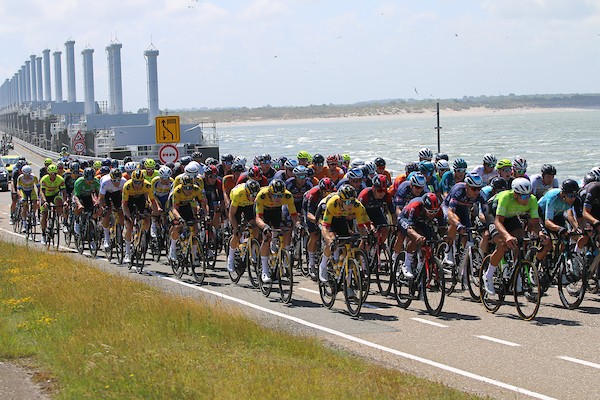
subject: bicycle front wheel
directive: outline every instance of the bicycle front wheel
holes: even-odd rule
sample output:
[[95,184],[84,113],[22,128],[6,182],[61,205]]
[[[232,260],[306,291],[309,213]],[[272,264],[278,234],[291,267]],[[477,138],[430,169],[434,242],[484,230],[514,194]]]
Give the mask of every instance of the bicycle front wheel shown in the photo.
[[88,226],[88,242],[90,253],[92,257],[96,257],[97,256],[99,240],[98,239],[97,223],[94,220],[90,220]]
[[570,309],[576,309],[582,302],[586,291],[587,275],[586,267],[581,256],[574,254],[572,254],[570,259],[566,260],[561,256],[558,283],[558,288],[560,300],[565,308]]
[[470,250],[465,256],[468,257],[466,265],[467,283],[468,289],[471,297],[473,301],[479,302],[481,296],[479,282],[479,272],[482,267],[484,256],[483,252],[479,248],[478,246],[473,246]]
[[539,273],[536,265],[528,261],[522,261],[516,268],[512,281],[515,305],[518,313],[521,318],[528,321],[533,319],[536,315],[539,308],[541,297],[541,293],[539,283]]
[[283,303],[288,304],[291,302],[293,289],[293,271],[290,254],[286,249],[281,252],[281,258],[278,263],[278,281],[281,299]]
[[322,282],[318,279],[319,288],[319,292],[322,302],[324,306],[330,309],[332,308],[335,302],[337,291],[338,286],[334,276],[333,275],[332,261],[330,259],[327,265],[328,274],[328,278],[327,282]]
[[195,280],[198,284],[202,284],[205,279],[206,275],[206,265],[205,259],[206,255],[203,252],[202,246],[198,237],[194,236],[191,240],[190,260],[192,275]]
[[253,287],[258,288],[260,287],[259,278],[261,274],[260,248],[260,245],[257,239],[251,239],[248,243],[250,247],[248,250],[249,256],[249,260],[250,264],[248,270],[248,277]]
[[145,265],[146,256],[148,245],[148,236],[146,230],[141,230],[139,241],[137,247],[134,252],[135,254],[135,261],[136,273],[141,274]]
[[375,274],[379,291],[382,296],[387,296],[390,294],[392,287],[392,274],[393,266],[391,261],[391,257],[389,251],[385,245],[381,245],[379,249],[378,265],[374,265],[375,270]]
[[504,300],[504,286],[501,274],[501,269],[498,267],[495,272],[493,278],[495,293],[494,295],[489,294],[484,288],[484,275],[489,265],[491,255],[489,255],[484,258],[479,273],[480,300],[486,310],[491,313],[495,313],[501,306]]
[[444,272],[441,261],[437,257],[432,257],[429,262],[429,266],[428,270],[424,271],[422,275],[422,291],[426,307],[430,315],[436,316],[439,315],[443,307],[445,296],[445,291]]
[[234,262],[234,267],[233,271],[228,271],[230,278],[233,283],[238,283],[245,270],[250,267],[250,259],[249,254],[247,250],[247,244],[241,242],[237,250],[235,251]]
[[414,289],[414,285],[411,285],[411,279],[405,278],[401,268],[404,266],[406,252],[402,252],[397,257],[394,263],[393,270],[393,282],[394,296],[397,302],[400,307],[406,309],[411,303],[415,293]]
[[360,314],[361,306],[362,308],[364,294],[363,273],[358,259],[349,259],[347,262],[347,275],[343,277],[343,282],[344,296],[347,308],[351,316],[356,317]]

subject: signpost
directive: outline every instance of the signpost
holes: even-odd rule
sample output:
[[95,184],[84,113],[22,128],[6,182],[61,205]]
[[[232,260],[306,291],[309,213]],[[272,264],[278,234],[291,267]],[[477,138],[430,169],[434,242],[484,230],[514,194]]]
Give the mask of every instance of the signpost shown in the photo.
[[80,155],[84,154],[85,150],[85,140],[84,136],[81,131],[78,131],[73,140],[73,148],[78,155]]
[[179,157],[179,153],[177,147],[174,145],[170,144],[166,144],[162,146],[161,147],[159,151],[159,157],[160,161],[164,164],[171,162],[175,162]]
[[179,116],[163,116],[161,117],[156,117],[155,125],[156,127],[156,143],[180,143],[180,121]]

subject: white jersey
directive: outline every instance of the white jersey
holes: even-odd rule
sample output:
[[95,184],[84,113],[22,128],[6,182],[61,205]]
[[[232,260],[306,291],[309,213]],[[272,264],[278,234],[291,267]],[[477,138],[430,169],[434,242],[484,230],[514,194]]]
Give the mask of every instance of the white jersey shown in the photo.
[[537,199],[541,199],[542,196],[549,190],[553,188],[558,188],[559,186],[557,178],[554,178],[550,185],[546,185],[543,183],[542,174],[536,174],[530,177],[532,188],[532,192],[536,197]]
[[495,167],[492,172],[488,173],[484,173],[484,166],[482,165],[475,168],[471,171],[471,174],[474,174],[480,176],[486,185],[490,183],[491,179],[499,175]]
[[101,178],[100,183],[100,194],[105,195],[108,193],[112,193],[117,192],[122,190],[124,186],[127,181],[125,178],[121,177],[119,185],[114,184],[111,179],[110,174],[107,174]]

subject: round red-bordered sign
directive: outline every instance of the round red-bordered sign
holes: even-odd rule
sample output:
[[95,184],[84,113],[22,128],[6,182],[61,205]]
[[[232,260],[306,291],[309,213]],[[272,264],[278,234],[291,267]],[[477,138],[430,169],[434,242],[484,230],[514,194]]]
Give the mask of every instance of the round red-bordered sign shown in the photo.
[[175,162],[179,157],[179,153],[177,147],[173,145],[169,144],[162,145],[159,151],[159,157],[160,161],[164,164],[171,162]]

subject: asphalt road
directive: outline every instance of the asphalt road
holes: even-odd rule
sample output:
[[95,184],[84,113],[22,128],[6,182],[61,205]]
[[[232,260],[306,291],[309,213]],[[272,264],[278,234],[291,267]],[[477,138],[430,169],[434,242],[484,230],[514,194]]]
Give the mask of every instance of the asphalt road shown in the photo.
[[[542,305],[534,321],[526,322],[519,318],[512,303],[507,303],[495,314],[486,313],[482,305],[469,300],[468,292],[457,292],[446,298],[442,314],[438,317],[428,316],[423,301],[414,301],[407,310],[399,308],[394,300],[372,293],[363,307],[360,318],[356,319],[347,315],[341,292],[332,310],[322,307],[316,283],[296,274],[292,305],[281,304],[276,289],[268,299],[251,287],[245,275],[237,285],[231,282],[225,268],[225,256],[221,253],[216,267],[200,286],[185,274],[181,280],[174,278],[166,261],[148,263],[142,276],[109,263],[99,255],[95,262],[104,269],[127,275],[182,295],[198,296],[241,310],[266,325],[299,333],[320,337],[338,347],[344,348],[380,364],[441,382],[461,390],[497,398],[527,398],[600,399],[600,351],[597,344],[600,340],[599,322],[600,302],[598,295],[588,294],[577,311],[563,309],[555,286],[542,300]],[[8,222],[10,199],[9,193],[0,193],[0,230],[2,236],[24,241],[21,235],[14,234]],[[23,154],[39,167],[42,159],[17,146],[15,153]]]

